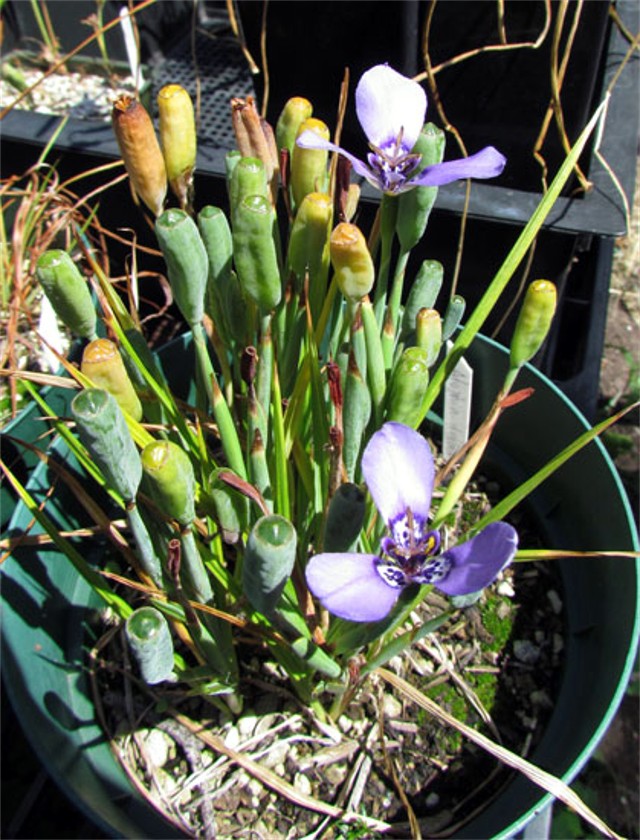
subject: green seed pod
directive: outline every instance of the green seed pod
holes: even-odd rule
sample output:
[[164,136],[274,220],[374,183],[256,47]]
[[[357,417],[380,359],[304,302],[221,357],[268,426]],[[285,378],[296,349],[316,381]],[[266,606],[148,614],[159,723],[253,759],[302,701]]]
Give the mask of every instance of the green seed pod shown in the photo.
[[227,297],[231,282],[233,251],[233,246],[231,230],[226,216],[220,208],[206,205],[198,214],[197,223],[208,256],[208,272],[207,291],[205,299],[205,311],[213,321],[223,338],[230,336],[230,325],[227,312]]
[[391,378],[387,400],[386,420],[399,422],[415,428],[424,417],[423,407],[425,395],[429,380],[429,369],[426,350],[419,347],[412,347],[405,350],[395,366]]
[[422,308],[418,313],[416,319],[416,345],[426,351],[426,361],[429,369],[435,364],[442,348],[442,321],[438,312],[434,309]]
[[208,274],[208,262],[206,250],[194,221],[184,210],[171,209],[162,213],[158,218],[155,225],[155,231],[167,265],[169,279],[175,300],[186,321],[191,326],[202,321]]
[[510,348],[510,363],[512,368],[519,367],[532,358],[541,347],[550,329],[556,307],[557,297],[556,287],[552,282],[545,280],[536,280],[529,285],[518,316]]
[[[396,230],[402,249],[406,251],[410,250],[420,241],[426,229],[430,213],[437,197],[438,187],[417,187],[401,194],[398,200],[399,204]],[[423,128],[412,151],[423,156],[416,171],[420,171],[426,167],[441,162],[444,156],[445,144],[445,133],[432,124],[428,122]]]
[[332,497],[328,509],[323,542],[323,552],[344,552],[352,550],[357,540],[363,525],[366,505],[364,492],[356,485],[351,483],[342,483]]
[[313,108],[312,104],[306,99],[302,97],[292,97],[286,103],[278,119],[276,126],[276,140],[278,150],[287,149],[290,155],[293,151],[295,140],[299,131],[301,124],[312,116]]
[[402,332],[405,336],[414,332],[416,328],[416,318],[419,311],[424,308],[432,309],[435,303],[442,285],[444,272],[442,264],[434,260],[424,260],[419,270],[408,296],[403,315]]
[[116,400],[108,391],[96,388],[88,388],[76,395],[71,403],[71,412],[76,424],[79,437],[105,478],[110,487],[118,492],[126,502],[131,502],[135,499],[142,476],[142,468],[138,451],[132,439],[124,417]]
[[[291,159],[291,183],[292,195],[295,207],[299,206],[306,195],[312,192],[325,192],[327,173],[328,151],[321,149],[304,149],[294,144]],[[307,130],[311,130],[324,140],[328,140],[330,135],[329,129],[323,121],[310,117],[300,124],[297,136]]]
[[174,651],[172,638],[168,623],[164,616],[156,608],[145,606],[134,611],[127,619],[125,625],[125,634],[132,653],[139,667],[142,677],[147,684],[154,685],[167,680],[172,680],[174,665]]
[[241,157],[234,167],[231,176],[229,189],[231,212],[231,219],[235,219],[237,209],[246,197],[257,195],[268,197],[268,191],[267,178],[264,165],[260,159],[253,157]]
[[192,523],[195,517],[195,476],[189,457],[180,447],[172,442],[164,440],[150,443],[142,450],[141,460],[144,473],[148,480],[147,485],[154,502],[165,515],[176,520],[182,527],[186,527]]
[[358,227],[350,223],[339,223],[331,234],[330,243],[330,250],[331,260],[335,273],[337,283],[343,295],[352,302],[357,302],[370,292],[375,278],[375,267],[364,236]]
[[88,344],[84,349],[81,363],[81,371],[90,379],[94,386],[104,389],[113,395],[121,408],[137,421],[142,420],[142,406],[130,379],[119,351],[116,345],[108,339],[96,339]]
[[465,300],[462,296],[454,295],[449,302],[445,311],[442,323],[442,341],[445,342],[449,339],[458,327],[463,317],[466,306]]
[[345,384],[343,419],[343,459],[347,476],[353,480],[359,460],[364,434],[371,416],[371,395],[365,381],[362,376],[355,359],[352,354],[349,360]]
[[244,199],[239,206],[234,219],[233,242],[234,257],[238,278],[243,292],[255,302],[263,314],[268,314],[280,302],[282,290],[277,253],[273,235],[275,213],[268,199],[260,195],[254,195]]
[[244,593],[257,611],[267,616],[271,615],[276,607],[285,585],[293,570],[296,552],[297,536],[293,525],[283,517],[275,514],[261,517],[255,525],[249,535],[245,551],[243,569],[243,583]]
[[88,285],[70,256],[64,250],[52,249],[41,254],[36,265],[36,275],[55,312],[72,333],[90,340],[96,337],[97,316]]

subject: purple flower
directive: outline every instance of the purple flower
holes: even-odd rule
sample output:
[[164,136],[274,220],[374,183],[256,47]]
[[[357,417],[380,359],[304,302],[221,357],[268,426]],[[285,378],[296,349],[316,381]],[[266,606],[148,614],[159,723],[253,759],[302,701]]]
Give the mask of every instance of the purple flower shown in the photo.
[[368,164],[336,145],[319,137],[312,131],[304,131],[297,140],[297,145],[303,148],[324,149],[338,152],[350,160],[356,173],[382,192],[396,195],[418,186],[439,186],[461,179],[472,178],[490,178],[500,175],[506,163],[505,157],[493,147],[487,147],[470,157],[436,164],[420,169],[421,155],[411,153],[424,124],[427,107],[426,94],[420,85],[384,64],[375,66],[364,73],[357,86],[355,94],[357,116],[369,142]]
[[410,427],[396,422],[387,422],[372,437],[363,453],[362,470],[371,495],[390,532],[382,539],[380,555],[352,553],[326,553],[313,556],[307,565],[306,578],[310,590],[331,613],[352,621],[377,621],[386,616],[394,605],[402,589],[411,583],[432,584],[448,595],[463,595],[479,591],[491,583],[502,569],[510,563],[517,549],[518,539],[516,529],[503,522],[492,523],[471,539],[439,554],[440,538],[437,531],[429,530],[428,524],[435,472],[434,462],[428,442]]

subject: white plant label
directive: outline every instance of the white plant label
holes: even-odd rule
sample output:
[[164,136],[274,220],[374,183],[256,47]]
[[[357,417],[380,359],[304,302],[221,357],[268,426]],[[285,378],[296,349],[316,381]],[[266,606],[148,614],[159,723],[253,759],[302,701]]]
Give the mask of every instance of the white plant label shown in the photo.
[[[443,439],[442,450],[443,457],[448,460],[458,449],[466,443],[469,437],[471,404],[473,381],[473,370],[463,357],[461,358],[445,383],[444,394]],[[450,341],[447,347],[448,352],[451,346]]]

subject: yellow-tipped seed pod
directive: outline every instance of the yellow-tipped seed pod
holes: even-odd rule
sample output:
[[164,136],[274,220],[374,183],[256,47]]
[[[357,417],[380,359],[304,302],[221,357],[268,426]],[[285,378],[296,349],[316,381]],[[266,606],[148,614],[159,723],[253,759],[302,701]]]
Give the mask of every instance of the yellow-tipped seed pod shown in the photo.
[[162,212],[167,190],[167,174],[164,160],[151,118],[141,103],[130,96],[123,95],[115,102],[112,113],[112,125],[133,189],[137,195],[156,217]]
[[358,227],[350,223],[340,223],[333,231],[330,240],[330,255],[339,288],[344,296],[352,301],[357,302],[370,292],[374,282],[375,272],[373,261],[364,236]]
[[[312,192],[326,192],[327,173],[328,151],[324,149],[314,149],[302,148],[294,144],[291,160],[291,187],[294,204],[298,207],[306,195]],[[329,140],[330,134],[327,124],[313,117],[302,121],[296,136],[300,136],[305,131],[312,131],[324,140]]]
[[528,286],[516,323],[510,349],[510,363],[512,368],[518,368],[533,357],[541,347],[550,329],[556,307],[557,295],[555,284],[547,280],[536,280]]
[[277,146],[279,150],[286,149],[291,156],[295,141],[301,124],[312,116],[313,111],[313,107],[310,101],[302,97],[292,97],[286,103],[278,119],[276,126],[276,136]]
[[192,205],[193,175],[196,163],[196,131],[193,105],[189,93],[178,84],[168,84],[160,90],[157,98],[159,113],[160,140],[170,187],[178,199],[183,210],[188,210]]
[[118,403],[121,409],[125,411],[138,421],[142,419],[142,409],[141,404],[130,380],[117,347],[111,340],[101,338],[90,342],[84,349],[81,364],[81,370],[92,382],[97,388],[101,388],[111,393]]

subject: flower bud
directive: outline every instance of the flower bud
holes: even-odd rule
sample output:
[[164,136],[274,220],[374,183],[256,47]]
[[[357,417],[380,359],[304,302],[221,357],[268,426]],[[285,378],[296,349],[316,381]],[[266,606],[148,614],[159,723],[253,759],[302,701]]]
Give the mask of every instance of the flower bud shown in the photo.
[[295,140],[298,134],[300,127],[303,122],[311,117],[313,110],[312,102],[302,97],[292,97],[286,103],[278,119],[276,126],[276,138],[278,150],[287,149],[290,155],[293,153]]
[[297,537],[294,526],[284,517],[274,514],[261,517],[255,525],[249,535],[244,555],[243,572],[243,586],[245,594],[255,609],[265,615],[273,614],[285,585],[293,570],[296,555]]
[[206,249],[193,219],[184,210],[170,209],[159,215],[155,225],[155,231],[167,265],[169,280],[175,300],[186,321],[191,325],[202,322],[208,274],[208,261]]
[[342,483],[332,497],[328,509],[323,544],[323,552],[344,552],[352,550],[363,526],[366,505],[364,493],[357,485],[350,483]]
[[196,131],[193,105],[188,92],[178,84],[170,84],[164,86],[158,93],[159,124],[161,145],[168,179],[172,190],[178,199],[182,209],[186,210],[191,206],[193,189],[193,174],[196,163]]
[[130,96],[122,95],[116,102],[112,111],[112,122],[116,138],[134,191],[154,215],[158,216],[162,211],[167,189],[167,174],[164,160],[151,118],[141,103]]
[[340,223],[333,231],[330,240],[330,254],[338,285],[343,295],[350,300],[356,302],[369,293],[373,285],[375,274],[374,264],[364,236],[358,227],[350,223]]
[[290,233],[288,259],[289,267],[301,282],[308,272],[309,282],[309,297],[313,321],[318,317],[326,295],[327,281],[330,261],[329,256],[329,244],[333,215],[333,205],[329,195],[313,192],[306,195],[299,207]]
[[163,514],[177,521],[183,527],[190,525],[195,517],[195,476],[189,457],[177,444],[164,440],[150,443],[142,450],[141,460],[144,473],[148,480],[146,484],[154,501]]
[[435,309],[424,308],[419,310],[416,317],[416,345],[421,348],[426,352],[426,363],[430,369],[435,363],[440,353],[442,346],[442,321],[440,315]]
[[[326,191],[328,151],[323,149],[312,149],[302,148],[294,144],[291,159],[291,183],[292,195],[295,206],[298,207],[307,193]],[[326,124],[316,118],[310,118],[301,123],[297,137],[305,131],[310,130],[325,140],[329,139],[330,133]]]
[[88,284],[67,252],[63,250],[51,249],[41,254],[36,265],[36,274],[41,285],[55,312],[72,333],[87,339],[95,339],[97,317]]
[[445,311],[442,323],[442,341],[445,342],[449,339],[458,327],[463,317],[466,306],[466,301],[461,295],[454,295],[450,300]]
[[172,678],[174,666],[174,651],[172,638],[167,620],[156,608],[149,606],[137,608],[127,619],[125,625],[125,634],[132,653],[139,667],[143,680],[150,686]]
[[71,412],[76,424],[79,437],[106,480],[109,486],[118,492],[127,503],[135,499],[142,476],[142,468],[139,455],[117,401],[108,391],[96,388],[88,388],[76,395],[71,403]]
[[442,264],[434,260],[424,260],[421,265],[409,292],[403,315],[402,328],[403,335],[408,335],[414,332],[416,328],[416,319],[420,310],[433,308],[442,285],[444,272]]
[[81,371],[90,379],[94,386],[104,389],[113,395],[121,409],[139,422],[142,418],[142,406],[129,377],[122,358],[116,345],[108,339],[101,338],[92,341],[84,348],[81,364]]
[[258,114],[253,96],[249,96],[246,100],[239,98],[232,99],[232,122],[239,151],[243,157],[255,157],[262,161],[265,171],[267,183],[269,184],[271,200],[274,204],[277,192],[277,181],[279,170],[279,157],[275,138],[271,126]]
[[[399,204],[396,225],[397,234],[402,248],[406,251],[411,250],[421,239],[425,231],[431,211],[436,199],[438,188],[419,186],[401,193],[398,199]],[[432,124],[428,122],[423,128],[411,153],[419,154],[421,158],[416,173],[429,166],[440,163],[443,159],[445,147],[445,136],[443,131]]]
[[233,253],[233,247],[231,230],[226,216],[220,208],[206,205],[198,214],[197,225],[208,256],[208,270],[207,289],[205,299],[205,310],[226,342],[232,333],[227,313],[227,297],[231,282]]
[[290,269],[300,278],[304,277],[306,271],[309,271],[310,278],[317,273],[324,262],[328,267],[328,248],[332,215],[332,202],[330,196],[322,193],[313,192],[306,195],[299,207],[292,228],[289,243],[288,261]]
[[245,198],[254,195],[268,196],[268,189],[265,168],[263,162],[255,157],[242,157],[236,163],[231,173],[229,184],[229,195],[232,221],[234,220],[237,209]]
[[517,320],[510,348],[510,363],[512,368],[519,367],[532,358],[541,347],[549,331],[555,311],[557,298],[556,286],[551,282],[546,280],[536,280],[529,285]]
[[239,206],[234,219],[233,240],[234,258],[239,281],[243,292],[256,302],[263,314],[270,312],[280,301],[282,292],[280,273],[274,236],[275,213],[269,201],[264,196],[254,195],[244,199]]
[[396,421],[415,428],[420,423],[424,416],[423,403],[429,380],[429,369],[426,351],[420,347],[412,347],[405,350],[394,368],[389,386],[386,416],[386,421]]

